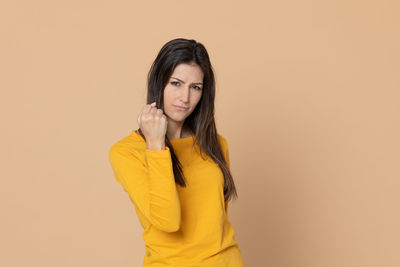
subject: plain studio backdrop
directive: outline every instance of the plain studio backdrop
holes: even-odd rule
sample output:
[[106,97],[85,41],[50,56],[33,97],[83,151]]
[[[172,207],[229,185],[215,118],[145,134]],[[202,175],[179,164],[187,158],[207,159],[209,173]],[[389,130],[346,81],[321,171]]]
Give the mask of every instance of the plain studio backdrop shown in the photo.
[[1,170],[0,198],[0,266],[23,266],[37,267],[96,266],[120,267],[141,266],[145,251],[141,228],[132,203],[114,178],[108,160],[108,151],[111,145],[137,128],[137,115],[145,103],[147,73],[160,48],[169,40],[179,37],[194,39],[205,44],[216,74],[216,128],[228,141],[232,172],[240,197],[229,206],[229,216],[247,267],[400,267],[400,92],[400,22],[398,1],[311,0],[251,1],[76,1],[4,1],[0,4]]

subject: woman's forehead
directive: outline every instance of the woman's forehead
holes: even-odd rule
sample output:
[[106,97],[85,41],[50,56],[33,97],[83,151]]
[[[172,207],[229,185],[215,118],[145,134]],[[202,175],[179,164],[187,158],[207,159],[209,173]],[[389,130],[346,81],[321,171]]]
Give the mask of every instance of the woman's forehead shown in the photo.
[[204,74],[203,73],[200,67],[196,64],[180,63],[182,64],[177,65],[174,70],[171,76],[171,78],[173,77],[179,79],[184,82],[194,82],[194,83],[198,82],[202,82]]

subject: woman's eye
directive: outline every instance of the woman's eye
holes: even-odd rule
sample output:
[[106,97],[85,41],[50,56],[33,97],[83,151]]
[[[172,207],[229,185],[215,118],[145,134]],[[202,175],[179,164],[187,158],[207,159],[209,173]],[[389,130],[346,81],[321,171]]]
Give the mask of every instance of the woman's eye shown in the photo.
[[[181,82],[174,81],[170,82],[170,83],[175,86],[179,86],[181,84],[179,83]],[[197,90],[201,90],[202,88],[198,86],[192,86]]]

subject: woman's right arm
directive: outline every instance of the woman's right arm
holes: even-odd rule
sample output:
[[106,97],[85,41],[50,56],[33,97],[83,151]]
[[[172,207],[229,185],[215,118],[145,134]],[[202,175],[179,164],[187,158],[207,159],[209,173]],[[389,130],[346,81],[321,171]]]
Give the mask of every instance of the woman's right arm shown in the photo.
[[148,146],[145,151],[144,156],[137,152],[120,145],[114,144],[109,151],[109,158],[114,174],[115,178],[129,195],[139,209],[153,226],[165,232],[175,232],[180,228],[181,216],[181,207],[173,173],[172,162],[169,148],[166,146],[161,150],[150,150]]

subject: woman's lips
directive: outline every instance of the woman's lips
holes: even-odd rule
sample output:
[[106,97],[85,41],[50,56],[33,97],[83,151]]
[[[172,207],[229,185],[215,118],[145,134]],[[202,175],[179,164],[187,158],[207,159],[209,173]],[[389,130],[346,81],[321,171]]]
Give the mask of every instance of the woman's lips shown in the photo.
[[175,104],[174,107],[175,107],[179,110],[188,110],[188,107],[176,106]]

